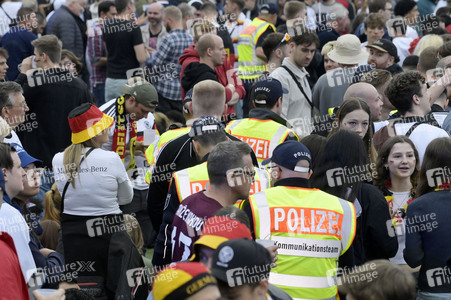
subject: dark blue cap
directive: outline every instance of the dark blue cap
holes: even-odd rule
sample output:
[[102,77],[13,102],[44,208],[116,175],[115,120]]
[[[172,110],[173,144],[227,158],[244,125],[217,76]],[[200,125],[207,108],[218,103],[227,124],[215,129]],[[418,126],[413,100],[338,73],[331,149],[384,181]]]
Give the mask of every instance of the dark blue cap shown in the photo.
[[35,163],[37,167],[43,166],[42,165],[42,161],[35,158],[28,154],[23,147],[18,144],[14,143],[10,144],[15,148],[18,155],[21,161],[21,167],[24,167],[32,163]]
[[279,12],[279,10],[277,4],[270,2],[271,3],[266,3],[261,6],[260,9],[260,13],[267,14],[278,14]]
[[[274,105],[280,97],[282,97],[283,93],[288,93],[288,91],[282,87],[282,85],[279,80],[271,77],[268,77],[258,81],[253,85],[252,92],[253,101],[257,104],[266,105],[264,104]],[[256,100],[256,97],[261,94],[266,96],[266,100],[262,99]]]
[[310,169],[297,166],[295,165],[301,160],[307,160],[312,167],[311,155],[309,150],[306,146],[299,142],[294,140],[290,140],[285,142],[278,145],[274,150],[271,158],[266,159],[261,163],[264,165],[268,164],[269,162],[273,162],[277,164],[290,170],[301,172],[308,172]]

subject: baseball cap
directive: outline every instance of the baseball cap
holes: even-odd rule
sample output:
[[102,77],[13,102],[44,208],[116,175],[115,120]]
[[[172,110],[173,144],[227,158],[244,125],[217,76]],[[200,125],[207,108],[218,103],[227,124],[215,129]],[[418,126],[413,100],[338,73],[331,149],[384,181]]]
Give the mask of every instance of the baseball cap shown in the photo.
[[265,160],[261,163],[264,165],[268,164],[269,162],[273,162],[281,166],[293,171],[302,172],[308,172],[310,168],[300,167],[295,165],[301,160],[307,160],[312,167],[311,155],[309,150],[306,146],[299,142],[294,140],[290,140],[280,144],[274,149],[272,157]]
[[265,278],[269,278],[272,260],[269,251],[261,245],[252,240],[244,239],[234,239],[222,243],[215,251],[213,255],[213,260],[211,270],[212,275],[223,282],[227,282],[230,287],[239,286],[245,284],[250,284],[258,282]]
[[269,2],[271,3],[266,3],[261,6],[260,9],[260,13],[265,14],[278,14],[279,12],[278,7],[275,3]]
[[181,262],[170,265],[161,271],[156,277],[153,286],[153,300],[175,300],[188,298],[194,295],[206,287],[212,285],[218,285],[216,280],[205,266],[197,262]]
[[201,116],[201,117],[195,120],[192,125],[191,129],[189,133],[189,137],[199,136],[205,134],[209,134],[219,132],[225,132],[224,127],[218,119],[212,116]]
[[[288,93],[288,90],[284,89],[281,84],[279,80],[274,78],[268,77],[261,80],[257,81],[254,85],[252,89],[252,97],[253,101],[257,104],[266,105],[264,104],[274,105],[277,101],[284,93]],[[265,99],[256,99],[258,95],[266,95]]]
[[373,44],[365,46],[368,48],[373,48],[383,52],[387,53],[395,58],[395,60],[398,59],[398,55],[396,46],[390,41],[386,39],[380,39],[373,42]]
[[35,158],[28,154],[22,146],[16,143],[11,143],[11,147],[12,145],[15,149],[21,161],[21,167],[24,167],[32,163],[36,163],[34,164],[38,167],[42,166],[42,161]]
[[193,253],[194,253],[190,259],[191,261],[196,260],[199,246],[203,245],[208,247],[212,249],[217,249],[221,243],[233,239],[248,238],[246,239],[252,240],[251,232],[248,227],[242,223],[236,220],[223,216],[215,216],[208,219],[207,220],[203,228],[202,233],[199,239],[194,243],[193,248]]
[[127,80],[127,83],[123,85],[120,89],[124,94],[128,94],[134,96],[136,99],[136,101],[148,107],[153,108],[153,106],[158,104],[158,95],[156,90],[154,86],[141,77],[132,77]]

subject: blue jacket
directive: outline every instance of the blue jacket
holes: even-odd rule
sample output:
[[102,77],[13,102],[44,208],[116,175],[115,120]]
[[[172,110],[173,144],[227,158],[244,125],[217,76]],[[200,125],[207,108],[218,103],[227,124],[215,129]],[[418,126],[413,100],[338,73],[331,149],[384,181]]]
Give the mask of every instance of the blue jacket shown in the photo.
[[449,276],[451,276],[451,241],[450,236],[451,220],[450,216],[451,206],[451,194],[450,190],[442,190],[428,193],[421,196],[408,205],[406,219],[406,246],[404,250],[404,258],[408,265],[414,268],[421,265],[418,282],[419,289],[424,292],[437,293],[451,293],[451,284]]

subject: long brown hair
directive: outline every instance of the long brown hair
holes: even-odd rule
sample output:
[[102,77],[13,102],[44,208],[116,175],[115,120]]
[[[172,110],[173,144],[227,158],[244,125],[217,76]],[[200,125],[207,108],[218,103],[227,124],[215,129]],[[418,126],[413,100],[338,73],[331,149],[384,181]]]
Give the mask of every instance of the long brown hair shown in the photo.
[[[371,114],[370,109],[368,105],[362,98],[357,97],[353,97],[344,101],[340,106],[336,114],[334,125],[328,136],[328,139],[340,129],[340,123],[342,122],[346,115],[356,110],[364,110],[368,115],[368,120],[371,125],[371,119],[370,121]],[[377,158],[377,154],[372,141],[372,128],[369,124],[367,132],[363,138],[363,141],[367,150],[368,156],[371,163],[376,163]]]
[[436,186],[432,186],[429,181],[433,178],[428,178],[428,171],[435,169],[441,169],[445,182],[441,182],[448,184],[448,189],[450,184],[451,160],[451,138],[446,137],[435,139],[427,146],[421,167],[419,176],[419,180],[417,188],[417,197],[433,191],[435,190]]
[[377,159],[376,166],[377,176],[373,180],[374,185],[381,190],[387,189],[386,183],[391,181],[390,174],[389,170],[385,166],[388,162],[388,157],[394,145],[398,143],[408,143],[412,147],[416,161],[415,171],[411,174],[410,178],[412,185],[412,193],[414,193],[417,184],[417,180],[419,172],[419,155],[417,149],[413,143],[408,137],[404,136],[395,136],[388,139],[383,145],[380,151]]

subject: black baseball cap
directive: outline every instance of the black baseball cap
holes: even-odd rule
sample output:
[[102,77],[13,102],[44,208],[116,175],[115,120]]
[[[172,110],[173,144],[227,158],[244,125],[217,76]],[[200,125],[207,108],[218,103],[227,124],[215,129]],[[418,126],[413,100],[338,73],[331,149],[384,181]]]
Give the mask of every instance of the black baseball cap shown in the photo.
[[223,243],[214,251],[211,270],[212,275],[217,279],[227,283],[231,287],[255,283],[260,281],[264,278],[269,278],[272,260],[269,251],[261,245],[252,240],[244,239],[233,239]]
[[373,48],[383,52],[387,53],[395,58],[395,61],[399,61],[399,59],[397,49],[395,45],[390,41],[386,39],[380,39],[373,42],[373,44],[365,46],[368,48]]

